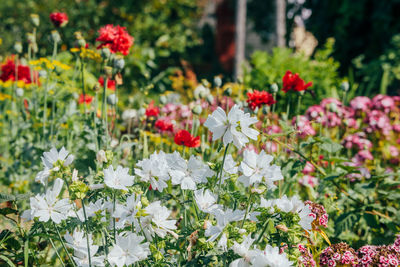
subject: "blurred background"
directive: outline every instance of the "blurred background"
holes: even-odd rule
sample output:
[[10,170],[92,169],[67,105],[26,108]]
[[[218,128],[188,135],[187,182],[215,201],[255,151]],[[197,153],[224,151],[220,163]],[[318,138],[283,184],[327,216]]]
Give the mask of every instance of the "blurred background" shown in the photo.
[[0,0],[0,55],[13,54],[12,49],[16,41],[26,42],[25,32],[33,31],[28,15],[35,13],[40,16],[41,22],[38,32],[39,55],[50,55],[49,35],[53,27],[48,17],[54,11],[66,12],[69,17],[69,24],[61,30],[64,52],[72,46],[74,41],[73,32],[80,30],[88,42],[94,44],[98,28],[106,24],[118,24],[126,27],[135,40],[134,48],[128,57],[124,76],[126,85],[132,90],[151,90],[156,93],[168,90],[179,80],[199,82],[202,78],[211,79],[220,73],[227,82],[239,76],[247,86],[257,89],[264,89],[281,78],[287,69],[300,73],[305,80],[314,82],[314,91],[319,99],[333,95],[344,82],[350,85],[349,97],[356,95],[399,94],[400,68],[400,0],[375,1],[370,0],[182,0]]

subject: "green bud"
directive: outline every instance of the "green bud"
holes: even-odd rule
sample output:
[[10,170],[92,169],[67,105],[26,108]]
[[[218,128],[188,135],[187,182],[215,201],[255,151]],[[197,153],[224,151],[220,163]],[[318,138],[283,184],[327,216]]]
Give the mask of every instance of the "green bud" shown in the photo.
[[30,15],[31,19],[32,22],[35,27],[38,27],[40,23],[40,19],[38,15],[36,14],[32,14]]
[[202,107],[200,105],[196,105],[196,106],[192,108],[192,112],[197,115],[200,115],[202,112]]

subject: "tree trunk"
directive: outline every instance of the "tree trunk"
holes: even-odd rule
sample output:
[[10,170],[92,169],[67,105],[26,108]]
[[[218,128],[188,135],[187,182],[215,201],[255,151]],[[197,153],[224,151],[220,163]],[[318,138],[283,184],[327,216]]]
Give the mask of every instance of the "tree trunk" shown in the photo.
[[276,45],[279,47],[285,47],[286,45],[286,41],[285,37],[286,33],[286,0],[276,0]]

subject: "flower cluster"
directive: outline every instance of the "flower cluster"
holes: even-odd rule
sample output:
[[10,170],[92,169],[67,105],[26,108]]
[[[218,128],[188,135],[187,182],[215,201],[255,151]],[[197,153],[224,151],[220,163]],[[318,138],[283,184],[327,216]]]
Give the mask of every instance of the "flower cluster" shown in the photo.
[[257,108],[259,108],[264,105],[268,105],[268,106],[272,105],[276,102],[271,94],[265,91],[261,91],[255,90],[252,92],[248,92],[247,95],[248,99],[246,100],[252,110],[254,110]]
[[305,205],[308,205],[313,215],[312,215],[315,219],[313,223],[313,225],[316,229],[317,228],[320,226],[327,228],[328,224],[328,215],[323,205],[311,202],[310,200],[304,202]]
[[130,36],[125,27],[122,27],[118,25],[116,26],[109,24],[99,29],[99,37],[95,40],[102,43],[98,46],[98,49],[105,47],[109,48],[112,53],[120,52],[124,55],[129,55],[129,50],[132,45],[134,40],[132,36]]

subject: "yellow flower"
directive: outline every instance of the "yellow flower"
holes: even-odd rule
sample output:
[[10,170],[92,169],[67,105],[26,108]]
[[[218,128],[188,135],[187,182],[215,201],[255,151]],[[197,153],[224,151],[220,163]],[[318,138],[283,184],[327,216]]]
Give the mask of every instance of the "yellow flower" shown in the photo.
[[7,94],[1,93],[0,91],[0,101],[4,101],[6,99],[11,99],[11,96]]

